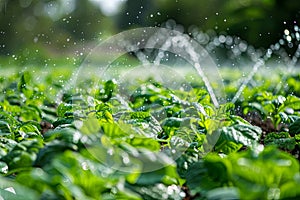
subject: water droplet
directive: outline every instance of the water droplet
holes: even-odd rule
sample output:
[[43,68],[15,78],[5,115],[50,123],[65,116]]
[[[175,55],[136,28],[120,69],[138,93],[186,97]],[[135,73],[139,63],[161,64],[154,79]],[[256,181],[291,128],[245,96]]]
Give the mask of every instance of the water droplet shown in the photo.
[[272,50],[270,49],[268,49],[267,52],[268,54],[272,54]]
[[36,43],[38,42],[38,37],[34,37],[34,41],[33,39],[34,43]]
[[227,38],[223,35],[220,35],[219,38],[219,42],[221,43],[225,43],[226,39]]
[[124,156],[123,159],[123,163],[125,164],[129,164],[130,160],[128,156]]
[[114,150],[111,148],[107,150],[107,153],[112,156],[114,154]]
[[240,42],[242,43],[238,43],[240,44],[238,45],[241,52],[245,52],[247,49],[247,44],[244,42]]
[[10,187],[3,189],[14,194],[16,194],[16,193],[13,187]]
[[290,31],[289,33],[289,30],[285,29],[284,32],[285,35],[289,35]]
[[297,32],[296,31],[295,36],[298,41],[300,39],[300,35],[299,32]]
[[87,170],[89,169],[87,162],[82,162],[81,165],[82,169],[86,171]]
[[226,36],[226,43],[227,45],[231,45],[233,41],[232,37],[230,36]]
[[284,40],[282,39],[280,39],[279,42],[280,45],[283,45],[284,44]]

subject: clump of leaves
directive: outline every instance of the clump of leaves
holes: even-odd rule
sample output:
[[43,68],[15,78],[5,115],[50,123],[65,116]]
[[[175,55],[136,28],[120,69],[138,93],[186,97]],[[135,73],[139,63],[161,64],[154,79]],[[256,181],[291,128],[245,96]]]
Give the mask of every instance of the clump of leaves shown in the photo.
[[282,123],[290,123],[294,121],[294,118],[300,115],[296,112],[300,110],[300,98],[297,97],[292,95],[287,95],[289,96],[285,97],[281,95],[273,95],[272,93],[266,92],[258,92],[260,93],[254,95],[249,101],[243,102],[243,111],[244,115],[245,115],[251,111],[257,111],[265,121],[268,117],[272,121],[275,128],[279,130],[279,124]]
[[281,149],[290,151],[294,149],[296,144],[296,142],[294,138],[292,137],[290,137],[289,133],[285,132],[272,132],[267,134],[264,140],[264,143],[267,145],[274,145]]
[[216,199],[226,197],[230,199],[255,199],[259,198],[268,199],[291,198],[299,198],[300,194],[296,188],[299,184],[298,179],[294,177],[299,175],[299,164],[295,159],[286,153],[280,151],[273,147],[270,147],[263,150],[260,145],[256,149],[243,152],[234,153],[227,157],[223,158],[217,155],[210,155],[199,162],[194,163],[188,170],[186,174],[187,185],[190,189],[193,196],[199,196],[211,199]]

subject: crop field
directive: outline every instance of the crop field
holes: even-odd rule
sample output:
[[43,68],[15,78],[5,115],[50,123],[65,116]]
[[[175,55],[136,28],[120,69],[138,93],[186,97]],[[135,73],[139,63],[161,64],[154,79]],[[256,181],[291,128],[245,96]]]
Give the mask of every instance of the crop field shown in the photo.
[[300,1],[290,0],[230,0],[224,1],[186,0],[0,0],[0,200],[253,200],[300,200]]
[[[279,84],[283,74],[279,70],[270,77],[268,73],[261,73],[254,76],[250,83],[246,85],[240,97],[233,103],[228,101],[234,97],[241,72],[227,68],[221,70],[227,100],[218,107],[213,104],[209,95],[200,78],[189,78],[189,72],[185,73],[189,87],[176,87],[172,89],[149,75],[146,79],[127,78],[119,85],[116,80],[103,81],[92,77],[86,77],[81,83],[69,85],[73,68],[62,68],[58,66],[47,70],[26,68],[10,68],[9,74],[4,68],[0,78],[0,182],[2,199],[193,199],[300,199],[299,153],[300,149],[300,75],[296,73],[284,75],[285,79],[283,84]],[[175,76],[174,81],[179,82]]]

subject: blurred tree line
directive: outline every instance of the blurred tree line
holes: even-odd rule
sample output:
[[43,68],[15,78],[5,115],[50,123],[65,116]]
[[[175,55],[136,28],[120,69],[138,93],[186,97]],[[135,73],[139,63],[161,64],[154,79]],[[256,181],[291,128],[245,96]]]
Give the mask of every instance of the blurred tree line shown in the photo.
[[[142,26],[159,26],[169,19],[174,19],[178,24],[182,24],[186,30],[193,25],[202,30],[214,29],[217,32],[225,32],[231,35],[237,35],[251,44],[257,47],[266,47],[276,42],[282,37],[284,29],[293,27],[299,19],[300,13],[300,1],[292,0],[228,0],[226,1],[216,0],[105,0],[0,0],[0,55],[21,54],[25,56],[30,56],[31,51],[36,48],[44,49],[46,53],[52,52],[54,54],[74,46],[85,44],[92,40],[96,40],[100,38],[114,34],[126,29]],[[119,12],[109,15],[105,12],[103,5],[119,1]]]

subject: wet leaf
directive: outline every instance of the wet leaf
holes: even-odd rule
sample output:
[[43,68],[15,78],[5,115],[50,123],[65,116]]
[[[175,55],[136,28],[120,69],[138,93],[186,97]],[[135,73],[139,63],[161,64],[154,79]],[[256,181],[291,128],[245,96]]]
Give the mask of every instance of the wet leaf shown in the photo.
[[290,123],[289,129],[289,133],[292,137],[293,136],[300,133],[300,118],[298,119],[291,124]]
[[224,127],[217,131],[221,132],[220,133],[220,136],[216,144],[215,148],[217,151],[221,151],[225,153],[228,153],[235,152],[240,149],[243,145],[246,146],[251,146],[259,141],[262,131],[259,127],[254,126],[246,124],[236,124],[228,127]]

